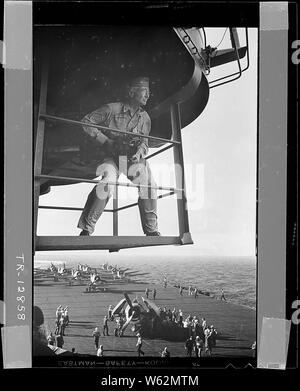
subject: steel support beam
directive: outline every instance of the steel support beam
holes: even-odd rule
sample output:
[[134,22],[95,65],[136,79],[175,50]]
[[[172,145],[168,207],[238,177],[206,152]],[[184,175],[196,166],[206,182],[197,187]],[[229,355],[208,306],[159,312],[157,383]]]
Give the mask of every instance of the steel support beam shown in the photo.
[[49,70],[49,59],[48,55],[44,49],[42,60],[41,83],[40,96],[39,101],[39,115],[38,117],[37,128],[35,146],[34,175],[34,220],[33,227],[34,247],[35,250],[35,243],[37,232],[38,208],[40,192],[40,182],[37,178],[37,175],[41,175],[42,169],[43,150],[44,144],[45,120],[41,117],[40,113],[44,112],[46,111],[47,97],[48,72]]
[[145,236],[85,236],[37,236],[36,249],[38,251],[84,250],[104,250],[117,251],[120,249],[151,246],[168,245],[179,245],[183,244],[180,237],[172,236],[149,237]]
[[114,188],[113,205],[113,236],[118,236],[118,186],[115,186]]
[[179,142],[173,149],[174,153],[175,175],[176,183],[176,187],[178,186],[183,189],[179,195],[177,192],[177,208],[178,212],[179,234],[182,239],[183,244],[191,244],[193,243],[189,229],[189,225],[187,205],[185,186],[184,166],[182,145],[181,132],[181,127],[180,110],[179,103],[174,104],[170,108],[173,139]]

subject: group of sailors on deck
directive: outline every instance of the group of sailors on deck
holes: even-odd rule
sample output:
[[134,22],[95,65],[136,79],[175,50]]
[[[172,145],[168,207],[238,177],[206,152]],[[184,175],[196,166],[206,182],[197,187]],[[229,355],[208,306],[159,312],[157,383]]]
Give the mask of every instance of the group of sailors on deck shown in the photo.
[[67,306],[63,307],[62,305],[59,305],[56,310],[55,317],[55,327],[54,336],[51,330],[47,337],[48,345],[56,346],[60,348],[62,348],[64,344],[64,341],[63,336],[65,336],[65,329],[69,324],[69,307]]

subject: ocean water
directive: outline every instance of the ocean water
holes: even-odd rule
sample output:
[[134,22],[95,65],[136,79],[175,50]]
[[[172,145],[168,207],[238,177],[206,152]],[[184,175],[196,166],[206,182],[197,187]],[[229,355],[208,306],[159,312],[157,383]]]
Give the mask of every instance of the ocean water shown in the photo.
[[194,255],[186,257],[174,255],[153,256],[141,255],[101,255],[93,254],[86,253],[85,255],[75,254],[64,259],[63,253],[49,256],[45,259],[40,259],[35,261],[35,267],[48,267],[51,261],[57,264],[61,264],[66,261],[66,267],[76,267],[78,263],[87,264],[93,267],[100,267],[105,261],[112,265],[117,265],[122,268],[129,268],[129,271],[137,271],[141,275],[134,277],[138,280],[156,284],[161,284],[165,275],[170,285],[181,284],[188,287],[190,285],[209,292],[213,296],[219,296],[222,288],[225,294],[226,299],[233,303],[255,309],[256,307],[256,262],[254,258],[242,257],[209,257]]

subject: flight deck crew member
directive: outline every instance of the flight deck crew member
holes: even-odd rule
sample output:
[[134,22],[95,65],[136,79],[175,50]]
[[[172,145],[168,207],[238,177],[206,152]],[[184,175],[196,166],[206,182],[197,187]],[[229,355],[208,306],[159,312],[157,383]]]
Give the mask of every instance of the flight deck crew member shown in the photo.
[[95,327],[95,329],[92,334],[93,338],[94,338],[95,350],[97,350],[99,346],[100,332],[98,328],[99,327]]
[[210,328],[211,331],[211,335],[212,347],[216,347],[217,334],[217,330],[215,329],[213,325],[211,325]]
[[170,353],[167,348],[166,346],[163,351],[161,353],[161,357],[164,357],[169,358],[170,357]]
[[[139,196],[138,202],[143,232],[148,236],[159,236],[157,221],[157,191],[152,187],[156,186],[148,163],[145,159],[148,152],[148,138],[122,136],[116,132],[94,128],[93,124],[101,125],[107,127],[138,134],[150,135],[151,121],[149,116],[142,106],[145,106],[149,98],[149,79],[145,77],[137,77],[128,84],[128,97],[125,102],[109,103],[86,115],[82,121],[88,124],[82,128],[103,147],[105,157],[97,168],[96,175],[102,178],[89,195],[77,226],[82,230],[80,236],[90,235],[94,232],[95,226],[114,190],[115,185],[104,183],[107,181],[115,183],[122,172],[134,183],[142,186],[138,188]],[[146,185],[152,188],[142,187]],[[123,151],[120,145],[124,146]]]
[[68,326],[69,324],[69,319],[68,310],[68,306],[66,306],[63,311],[64,318],[65,322],[65,326]]
[[66,326],[65,322],[65,318],[63,314],[62,314],[59,321],[59,334],[63,336],[65,335],[65,328]]
[[60,334],[56,336],[56,346],[59,348],[63,348],[64,342],[63,336]]
[[97,351],[97,356],[102,357],[103,357],[104,353],[103,345],[100,345]]
[[203,348],[203,344],[204,346],[202,339],[198,336],[196,336],[195,343],[195,349],[196,357],[201,357],[201,355]]
[[178,323],[180,327],[183,327],[183,314],[180,308],[179,310],[179,318]]
[[112,313],[113,309],[112,305],[109,305],[108,312],[108,319],[111,320],[112,320]]
[[145,294],[147,299],[149,298],[149,290],[148,286],[145,290]]
[[192,352],[194,347],[194,342],[192,336],[189,336],[191,337],[187,339],[185,344],[185,348],[187,352],[187,354],[190,358],[192,356]]
[[157,299],[156,298],[156,294],[157,292],[155,288],[153,290],[153,300]]
[[221,289],[221,295],[220,300],[223,301],[221,300],[227,301],[225,297],[225,294],[223,289]]
[[49,345],[53,345],[54,347],[55,342],[55,338],[52,333],[53,332],[50,332],[47,338],[47,340]]
[[137,336],[138,338],[136,346],[137,348],[138,357],[140,357],[141,354],[144,355],[144,352],[141,350],[142,346],[142,339],[140,334],[138,332]]
[[163,280],[164,288],[168,287],[167,286],[167,279],[165,276]]
[[196,287],[194,290],[194,298],[197,298],[198,294],[198,290]]
[[105,335],[109,336],[108,331],[108,320],[107,316],[104,316],[103,323],[103,333],[104,337]]

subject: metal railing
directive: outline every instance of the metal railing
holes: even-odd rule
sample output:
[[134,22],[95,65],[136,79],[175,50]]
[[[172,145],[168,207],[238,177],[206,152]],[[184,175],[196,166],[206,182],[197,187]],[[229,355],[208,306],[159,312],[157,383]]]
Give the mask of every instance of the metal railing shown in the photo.
[[[76,207],[62,207],[56,206],[43,205],[39,206],[40,209],[57,210],[64,210],[79,211],[83,211],[84,208]],[[104,209],[104,212],[116,212],[127,209],[131,207],[138,206],[138,203],[134,203],[115,209]],[[171,192],[164,194],[158,196],[157,198],[159,199],[176,194],[172,190]]]
[[[80,121],[68,119],[46,114],[40,114],[40,117],[47,120],[56,121],[77,125],[93,127],[106,130],[110,132],[116,132],[123,135],[125,134],[134,137],[138,137],[161,141],[169,143],[171,144],[146,157],[145,159],[149,159],[173,147],[176,144],[180,146],[181,142],[152,136],[123,131],[117,129],[95,124],[90,124]],[[162,186],[152,186],[129,183],[108,181],[101,179],[101,183],[116,186],[139,188],[144,188],[168,191],[170,192],[156,197],[159,199],[179,193],[182,193],[185,189]],[[94,179],[90,179],[58,176],[52,175],[40,174],[35,176],[36,179],[44,179],[58,181],[72,182],[76,183],[78,182],[98,184],[100,180]],[[58,210],[65,210],[82,211],[84,208],[72,207],[62,207],[56,206],[38,205],[39,209]],[[115,209],[104,209],[104,212],[117,212],[138,205],[138,203],[134,203]]]
[[[160,186],[154,186],[144,185],[129,183],[119,182],[115,182],[103,180],[101,180],[101,183],[117,186],[131,187],[140,188],[144,188],[162,190],[175,191],[173,192],[179,193],[184,191],[184,189],[178,188],[178,189],[170,187]],[[49,175],[41,174],[34,177],[37,179],[48,179],[56,181],[68,181],[76,183],[79,182],[98,184],[100,180],[94,180],[81,178],[67,177]]]
[[47,120],[56,121],[72,124],[79,125],[87,127],[94,127],[94,128],[106,130],[111,132],[115,132],[123,135],[127,135],[135,138],[137,137],[141,138],[145,138],[158,141],[162,141],[166,143],[176,144],[180,144],[180,142],[178,141],[166,139],[158,137],[152,136],[136,133],[134,133],[104,126],[91,123],[88,123],[84,122],[50,115],[44,113],[39,115],[39,117]]
[[[242,69],[239,56],[238,49],[234,38],[234,36],[232,41],[233,43],[233,50],[234,48],[236,54],[239,71],[220,78],[213,80],[209,82],[209,88],[211,89],[221,85],[223,85],[238,79],[241,77],[242,73],[248,69],[250,64],[249,58],[249,54],[248,33],[248,28],[245,28],[246,34],[246,58],[247,64],[244,69]],[[238,76],[224,82],[213,85],[210,85],[220,81],[235,76],[235,75],[239,75]]]

